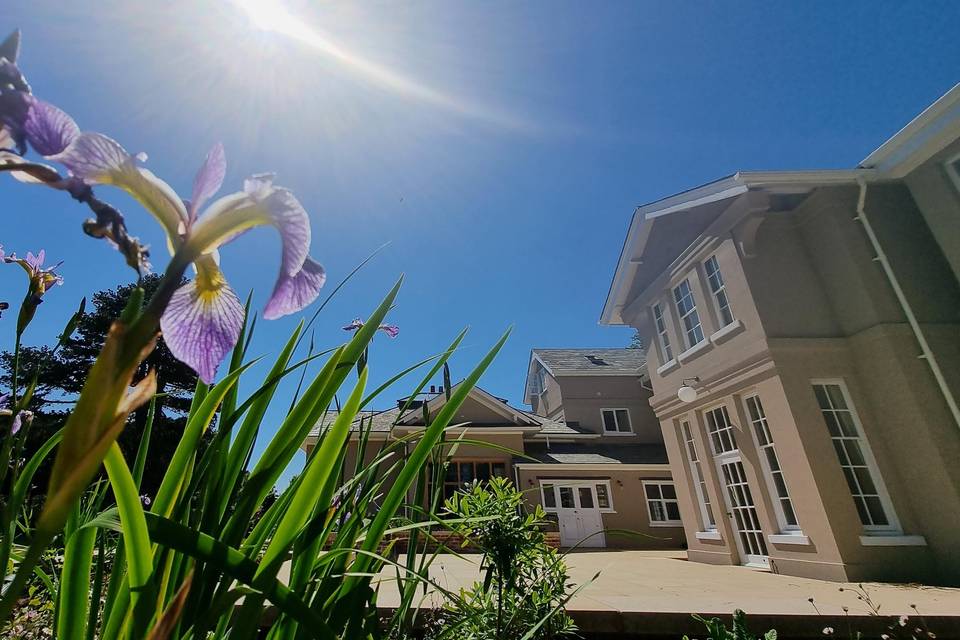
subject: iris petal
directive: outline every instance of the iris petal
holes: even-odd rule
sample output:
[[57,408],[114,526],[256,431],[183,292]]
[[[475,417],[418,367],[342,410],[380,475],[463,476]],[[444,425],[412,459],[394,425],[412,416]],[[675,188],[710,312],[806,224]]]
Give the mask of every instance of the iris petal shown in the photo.
[[235,345],[238,339],[244,319],[244,308],[237,296],[214,265],[213,270],[208,267],[199,270],[197,279],[179,288],[173,295],[161,319],[161,328],[164,340],[174,356],[195,370],[203,382],[209,384],[214,381],[219,364]]
[[224,149],[222,143],[216,143],[208,153],[204,163],[195,177],[189,209],[190,218],[195,219],[197,210],[198,212],[208,199],[214,195],[221,187],[225,176],[226,164]]
[[116,186],[126,191],[136,199],[162,223],[173,246],[178,244],[180,231],[187,218],[187,212],[181,199],[169,185],[149,171],[137,166],[133,157],[117,142],[102,134],[85,132],[76,137],[62,153],[54,155],[50,159],[63,163],[72,174],[89,184],[104,184]]
[[24,125],[24,129],[28,143],[38,153],[43,156],[52,156],[60,153],[81,134],[77,125],[69,115],[49,103],[33,98]]
[[265,319],[275,319],[279,317],[300,311],[316,299],[326,280],[326,273],[324,267],[308,256],[299,272],[292,276],[281,273],[275,285],[273,292],[264,309],[263,315]]

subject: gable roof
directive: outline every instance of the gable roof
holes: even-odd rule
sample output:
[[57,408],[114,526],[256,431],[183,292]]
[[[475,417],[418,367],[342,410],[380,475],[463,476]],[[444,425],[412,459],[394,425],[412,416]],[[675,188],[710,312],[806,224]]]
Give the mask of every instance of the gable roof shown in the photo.
[[[800,194],[822,186],[853,184],[859,178],[898,179],[960,137],[960,84],[957,84],[866,158],[855,169],[796,171],[741,171],[712,182],[639,206],[633,214],[600,318],[600,324],[611,325],[624,324],[622,313],[634,280],[645,261],[647,247],[670,244],[669,250],[678,255],[693,243],[709,224],[734,207],[735,202],[750,192],[763,192],[769,194]],[[680,232],[675,228],[657,235],[658,219],[682,212],[690,217],[690,224]],[[651,269],[665,268],[660,263]]]
[[[554,437],[581,436],[588,432],[569,426],[563,422],[534,415],[524,410],[513,407],[478,387],[474,387],[468,396],[477,399],[481,399],[484,405],[496,410],[513,421],[516,427]],[[383,410],[368,410],[360,411],[351,426],[351,432],[359,433],[362,428],[372,433],[390,434],[396,426],[408,428],[422,426],[422,408],[418,406],[407,410],[402,416],[398,406]],[[328,410],[308,434],[307,441],[314,440],[318,437],[321,429],[333,423],[339,413],[335,410]],[[427,401],[429,411],[434,412],[446,402],[445,394],[437,393]],[[482,425],[468,425],[473,428],[482,429],[489,428]]]
[[524,390],[524,401],[530,403],[535,364],[539,363],[554,378],[565,376],[604,376],[641,375],[645,373],[646,362],[644,350],[640,349],[616,348],[542,349],[537,348],[531,350]]

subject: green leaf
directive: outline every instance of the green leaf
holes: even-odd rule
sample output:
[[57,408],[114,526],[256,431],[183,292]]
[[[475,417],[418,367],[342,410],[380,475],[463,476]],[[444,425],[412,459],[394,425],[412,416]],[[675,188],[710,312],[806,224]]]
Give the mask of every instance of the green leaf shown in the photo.
[[88,615],[90,580],[93,553],[97,532],[96,528],[80,528],[70,535],[64,550],[64,560],[61,576],[58,610],[57,637],[66,640],[85,640]]
[[313,611],[295,594],[274,577],[265,575],[257,576],[258,565],[239,551],[202,532],[193,530],[178,523],[151,513],[146,513],[149,534],[154,543],[176,550],[197,560],[209,563],[231,578],[255,589],[261,593],[280,610],[298,621],[304,629],[314,633],[316,637],[332,639],[336,636],[325,621]]
[[105,458],[104,463],[115,497],[119,514],[126,558],[131,605],[134,611],[143,611],[137,607],[140,598],[149,595],[144,591],[150,581],[153,568],[153,556],[144,513],[136,485],[120,449],[114,442]]
[[194,459],[200,439],[212,420],[223,398],[237,381],[242,373],[256,361],[251,362],[232,372],[213,387],[196,410],[191,412],[189,420],[162,481],[150,511],[164,516],[169,516],[187,479],[188,469]]

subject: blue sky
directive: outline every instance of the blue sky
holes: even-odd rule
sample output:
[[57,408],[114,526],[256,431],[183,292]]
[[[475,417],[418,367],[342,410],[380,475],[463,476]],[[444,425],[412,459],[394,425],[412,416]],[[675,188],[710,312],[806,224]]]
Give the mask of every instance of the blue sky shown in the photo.
[[[107,0],[65,10],[61,1],[4,2],[0,31],[24,30],[20,63],[36,94],[70,112],[84,129],[103,131],[134,151],[148,152],[148,167],[187,195],[196,168],[213,142],[224,142],[229,163],[225,192],[237,189],[246,175],[270,170],[299,196],[312,217],[314,255],[326,266],[333,284],[385,241],[392,243],[339,294],[317,321],[317,343],[331,346],[346,337],[339,327],[373,308],[401,272],[407,278],[391,320],[402,327],[399,339],[377,338],[372,351],[373,383],[444,347],[463,326],[472,326],[463,350],[452,361],[454,379],[463,376],[508,325],[516,330],[481,385],[520,404],[530,348],[624,346],[631,331],[596,323],[634,206],[742,169],[850,168],[960,79],[960,6],[949,2],[811,2],[795,3],[511,2],[321,3],[290,0],[285,7],[335,51],[257,28],[239,8],[225,1],[148,3]],[[24,341],[34,344],[51,341],[81,297],[133,278],[114,251],[80,233],[84,211],[59,193],[0,180],[6,221],[0,242],[9,253],[45,248],[49,257],[63,261],[64,286],[51,291]],[[274,233],[260,229],[223,250],[223,269],[241,296],[251,288],[262,305],[277,273],[279,243]],[[123,208],[132,232],[151,244],[158,268],[166,262],[157,225],[122,194],[102,188],[99,195]],[[260,323],[252,353],[274,354],[297,319]],[[24,281],[19,268],[0,273],[0,300],[20,300]],[[11,348],[14,325],[9,315],[0,323],[0,348]]]

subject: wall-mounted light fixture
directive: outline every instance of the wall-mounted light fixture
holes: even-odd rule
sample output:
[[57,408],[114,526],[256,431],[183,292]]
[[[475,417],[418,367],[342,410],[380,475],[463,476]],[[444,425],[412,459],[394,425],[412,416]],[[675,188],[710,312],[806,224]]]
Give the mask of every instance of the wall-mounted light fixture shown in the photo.
[[698,392],[696,386],[700,381],[699,377],[695,377],[689,378],[682,379],[682,385],[678,390],[677,395],[680,401],[686,403],[692,403],[698,398]]

